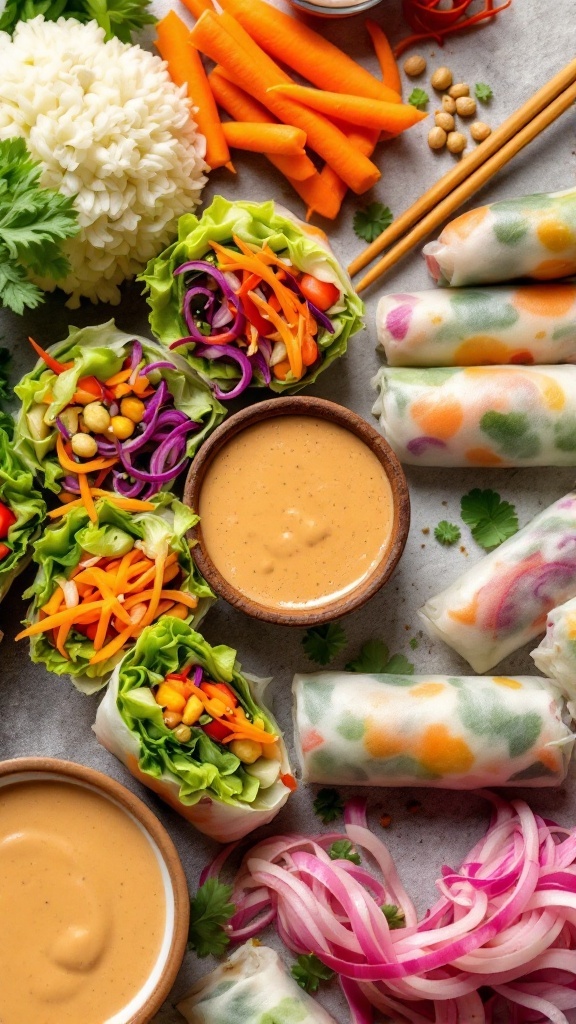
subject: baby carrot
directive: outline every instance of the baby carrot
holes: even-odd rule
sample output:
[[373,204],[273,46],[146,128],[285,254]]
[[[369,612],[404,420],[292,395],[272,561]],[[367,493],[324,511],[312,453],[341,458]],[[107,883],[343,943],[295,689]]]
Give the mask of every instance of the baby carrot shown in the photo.
[[267,124],[243,121],[225,122],[223,126],[224,136],[228,145],[233,148],[237,148],[259,153],[289,156],[305,156],[304,149],[306,142],[306,134],[301,129],[288,125],[271,123]]
[[[347,192],[347,185],[328,164],[320,173],[321,182],[318,190],[320,198],[326,192],[334,197],[338,213]],[[372,155],[379,137],[379,132],[374,130],[357,128],[346,132],[349,141],[368,157]],[[316,201],[316,197],[312,195],[308,203],[307,215],[306,219],[310,220],[314,213],[322,215]]]
[[156,46],[163,59],[167,61],[169,73],[173,81],[178,85],[186,84],[189,98],[197,109],[194,114],[200,133],[206,137],[206,161],[211,170],[230,164],[230,153],[224,135],[216,106],[199,53],[189,45],[190,30],[172,9],[156,26],[157,34]]
[[181,0],[182,3],[197,20],[205,10],[215,11],[212,0]]
[[402,84],[398,66],[396,62],[392,48],[383,30],[377,23],[368,18],[365,23],[369,34],[381,69],[382,77],[384,84],[393,90],[401,97],[402,95]]
[[297,85],[281,84],[269,87],[269,92],[303,104],[332,119],[336,118],[357,125],[396,133],[411,127],[427,116],[425,112],[419,110],[410,104],[393,103],[334,92],[329,92]]

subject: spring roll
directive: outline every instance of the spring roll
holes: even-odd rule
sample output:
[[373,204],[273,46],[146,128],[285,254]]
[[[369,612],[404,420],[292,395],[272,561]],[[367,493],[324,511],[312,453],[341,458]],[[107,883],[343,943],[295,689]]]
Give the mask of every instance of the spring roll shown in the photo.
[[269,947],[249,942],[234,951],[228,960],[198,982],[186,996],[177,1004],[177,1008],[189,1024],[335,1024],[332,1017],[291,978],[278,954]]
[[576,492],[571,492],[535,517],[530,523],[473,566],[446,589],[426,602],[418,613],[430,635],[440,638],[466,659],[476,672],[483,673],[544,631],[548,612],[574,595],[576,588]]
[[417,786],[464,790],[487,786],[516,785],[538,787],[558,785],[565,777],[575,737],[563,720],[564,702],[553,683],[539,677],[475,677],[374,675],[339,672],[323,672],[310,675],[295,675],[293,685],[297,749],[305,782],[392,787]]
[[261,701],[266,681],[249,678],[241,672],[234,650],[224,645],[213,647],[183,621],[167,616],[143,631],[135,646],[116,669],[97,713],[94,729],[98,741],[123,762],[134,777],[156,793],[204,834],[223,843],[240,839],[259,826],[269,823],[282,807],[295,787],[280,729]]
[[12,418],[0,412],[0,602],[6,596],[14,580],[28,565],[32,556],[32,544],[38,537],[46,512],[46,506],[41,496],[33,487],[33,478],[31,473],[14,452]]
[[576,702],[576,597],[550,610],[548,615],[545,636],[531,655],[538,669],[554,680],[571,702]]
[[564,282],[516,287],[442,288],[416,292],[385,295],[379,301],[376,317],[378,341],[390,366],[471,366],[489,364],[552,364],[576,362],[576,286]]
[[372,411],[379,418],[384,435],[403,463],[446,467],[576,466],[576,365],[538,367],[498,366],[455,368],[412,368],[382,367],[372,381],[379,394]]
[[468,211],[449,223],[436,241],[427,244],[423,251],[431,275],[439,284],[453,286],[471,285],[505,281],[521,277],[548,280],[566,277],[576,273],[576,189],[572,188],[559,192],[538,194],[498,202]]

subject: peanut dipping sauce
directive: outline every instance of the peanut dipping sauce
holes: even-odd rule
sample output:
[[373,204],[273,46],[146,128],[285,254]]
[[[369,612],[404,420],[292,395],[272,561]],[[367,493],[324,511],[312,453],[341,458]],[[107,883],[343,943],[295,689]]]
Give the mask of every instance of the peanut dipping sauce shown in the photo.
[[53,779],[12,783],[0,788],[0,1021],[4,1024],[105,1024],[137,995],[157,962],[166,923],[166,900],[160,867],[150,841],[136,822],[118,805],[87,787]]
[[229,440],[209,465],[201,488],[198,508],[206,551],[221,575],[239,591],[265,607],[290,609],[322,605],[350,592],[374,572],[390,542],[394,512],[391,485],[376,455],[352,432],[323,418],[288,415],[264,420],[245,429]]

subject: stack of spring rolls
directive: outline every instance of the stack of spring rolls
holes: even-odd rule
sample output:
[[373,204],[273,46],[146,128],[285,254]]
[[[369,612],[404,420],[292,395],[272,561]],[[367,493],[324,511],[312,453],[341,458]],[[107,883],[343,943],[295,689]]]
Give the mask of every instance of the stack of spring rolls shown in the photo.
[[[372,381],[379,393],[373,412],[378,416],[384,433],[403,463],[449,467],[576,466],[576,284],[558,281],[576,273],[576,188],[563,192],[535,195],[493,204],[470,211],[449,224],[437,240],[423,250],[432,275],[444,288],[382,297],[377,310],[377,335],[388,362]],[[534,278],[534,284],[501,285],[515,278]]]

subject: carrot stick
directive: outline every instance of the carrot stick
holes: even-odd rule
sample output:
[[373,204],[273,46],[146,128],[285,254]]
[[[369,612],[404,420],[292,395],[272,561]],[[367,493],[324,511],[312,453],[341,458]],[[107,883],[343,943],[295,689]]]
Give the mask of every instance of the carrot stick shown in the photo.
[[328,117],[342,120],[365,127],[395,132],[400,132],[414,125],[426,117],[426,113],[409,104],[392,103],[334,92],[327,92],[317,89],[296,85],[282,84],[270,87],[269,92],[300,102]]
[[209,86],[205,71],[199,53],[189,45],[190,31],[186,25],[172,9],[168,13],[156,26],[158,38],[155,45],[163,59],[167,61],[171,78],[178,85],[186,84],[189,98],[197,109],[194,114],[200,133],[206,137],[206,162],[212,170],[228,164],[230,160],[230,153],[224,136],[215,101]]
[[91,658],[89,664],[95,664],[105,661],[121,650],[131,637],[133,632],[137,627],[132,625],[119,634]]
[[[346,183],[342,181],[329,165],[325,165],[320,174],[320,180],[319,191],[321,196],[325,191],[334,196],[339,210],[348,190]],[[354,130],[350,129],[346,133],[349,141],[367,156],[371,156],[379,139],[379,132],[376,130],[359,128]],[[321,213],[313,195],[308,205],[306,220],[310,220],[314,213]]]
[[402,98],[402,83],[399,71],[392,48],[386,35],[380,25],[368,18],[365,23],[373,45],[381,70],[383,82]]
[[342,51],[309,27],[261,0],[219,0],[220,7],[234,16],[266,53],[287,65],[320,88],[363,96],[367,98],[399,102],[401,97],[387,85],[380,82],[365,69]]
[[205,10],[215,11],[212,0],[181,0],[181,1],[188,11],[197,19],[198,19]]
[[17,640],[48,631],[70,621],[71,623],[81,614],[102,609],[104,601],[100,599],[96,601],[87,603],[83,605],[63,610],[45,618],[37,622],[20,632],[15,638]]
[[[226,15],[217,17],[205,11],[191,33],[191,43],[221,65],[229,77],[266,106],[284,122],[302,128],[307,134],[309,146],[330,164],[355,192],[362,193],[371,187],[380,178],[380,171],[369,159],[356,151],[344,134],[325,118],[285,98],[266,91],[269,86],[282,83],[282,72],[237,25],[233,35],[228,31]],[[243,41],[238,45],[239,37]]]
[[292,126],[280,124],[264,124],[256,122],[237,121],[223,123],[223,130],[227,144],[231,147],[258,153],[291,156],[305,156],[304,149],[306,142],[306,134],[300,129]]

